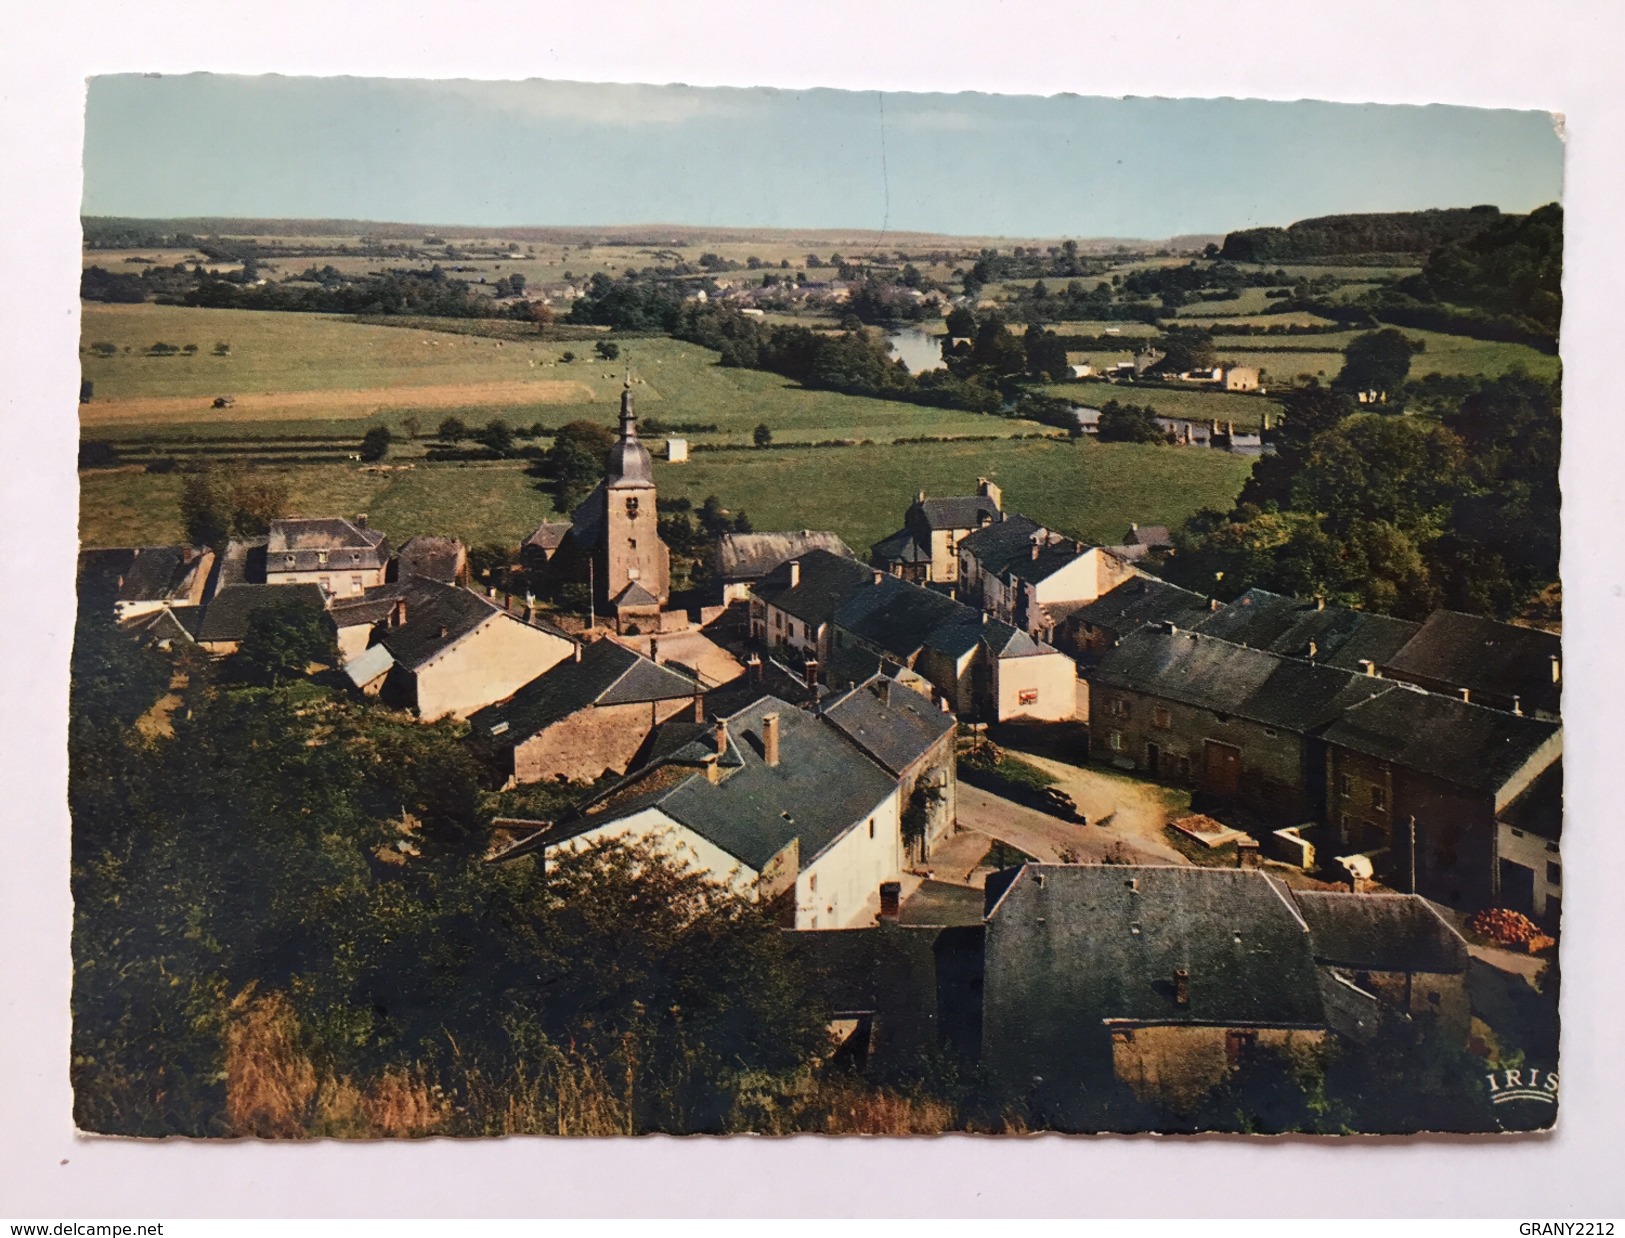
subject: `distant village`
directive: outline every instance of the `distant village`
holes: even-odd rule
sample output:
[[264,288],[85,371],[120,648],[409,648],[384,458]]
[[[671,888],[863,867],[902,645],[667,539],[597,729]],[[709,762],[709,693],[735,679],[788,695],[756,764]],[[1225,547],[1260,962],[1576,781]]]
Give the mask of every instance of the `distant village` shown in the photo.
[[[567,521],[543,523],[512,552],[513,574],[475,582],[466,547],[452,537],[416,536],[396,547],[361,514],[287,518],[222,548],[155,546],[85,552],[80,571],[108,581],[117,621],[133,640],[223,657],[239,650],[258,611],[298,596],[331,624],[347,689],[427,722],[456,719],[493,788],[579,785],[582,797],[554,819],[493,818],[486,863],[494,867],[613,839],[641,839],[767,907],[822,962],[842,1050],[867,1063],[948,1044],[1063,1125],[1079,1123],[1087,1081],[1109,1076],[1145,1105],[1192,1104],[1257,1049],[1337,1041],[1358,1049],[1388,1016],[1427,1024],[1455,1045],[1485,1054],[1473,967],[1533,978],[1554,941],[1562,894],[1561,642],[1549,633],[1440,609],[1420,623],[1255,589],[1225,603],[1167,583],[1150,569],[1174,548],[1167,528],[1124,524],[1119,545],[1086,545],[1007,507],[993,479],[966,477],[962,495],[898,494],[899,529],[860,555],[829,530],[723,533],[713,546],[711,597],[674,599],[670,554],[657,529],[657,487],[628,382],[603,479]],[[585,586],[586,617],[552,610],[507,585],[521,574]],[[1489,943],[1470,925],[1490,910],[1517,911],[1542,931],[1525,943]],[[1127,810],[1165,787],[1189,794],[1188,813],[1135,828]],[[1257,389],[1256,370],[1186,376],[1230,390]],[[1023,778],[1049,757],[1088,780]],[[776,290],[776,295],[837,295],[835,286]]]

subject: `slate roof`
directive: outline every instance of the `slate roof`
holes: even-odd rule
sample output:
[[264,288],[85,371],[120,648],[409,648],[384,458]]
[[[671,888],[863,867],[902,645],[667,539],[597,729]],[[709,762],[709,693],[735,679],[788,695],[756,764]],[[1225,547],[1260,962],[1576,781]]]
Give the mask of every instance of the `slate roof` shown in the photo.
[[959,544],[959,550],[974,557],[983,570],[998,576],[1017,559],[1030,560],[1032,539],[1045,533],[1044,527],[1024,515],[1012,513],[996,519],[994,523],[967,535]]
[[[1261,871],[1177,866],[1057,865],[1025,865],[991,909],[987,923],[987,984],[1024,995],[1034,1027],[1062,1028],[1111,1020],[1151,1024],[1212,1024],[1236,1026],[1324,1026],[1325,1016],[1307,926],[1283,890]],[[1188,974],[1188,1005],[1175,1004],[1175,973],[1182,969]],[[1001,1029],[1002,1033],[1019,1037],[1022,1027]]]
[[383,631],[379,641],[389,648],[397,663],[409,670],[416,670],[462,639],[494,615],[504,613],[490,601],[467,589],[421,578],[406,583],[400,594],[407,604],[406,623]]
[[194,642],[196,629],[201,620],[203,607],[192,605],[175,607],[164,607],[153,613],[143,615],[123,626],[128,632],[139,633],[142,643],[157,644],[179,640],[188,644]]
[[[712,784],[703,772],[681,763],[702,760],[711,747],[712,727],[662,762],[645,767],[587,806],[584,815],[548,840],[552,842],[654,806],[757,872],[793,840],[799,840],[799,859],[803,869],[860,819],[872,814],[897,788],[896,779],[819,719],[778,698],[765,696],[727,718],[729,745],[721,780]],[[762,717],[776,711],[780,720],[780,763],[769,767],[762,757]]]
[[788,563],[779,565],[753,586],[753,593],[770,605],[814,626],[829,622],[847,599],[871,586],[875,570],[848,558],[824,549],[814,549],[799,558],[800,583],[792,588],[789,583],[790,573]]
[[329,612],[339,628],[375,624],[387,620],[394,611],[396,600],[406,596],[412,581],[403,580],[366,588],[361,596],[329,599]]
[[658,606],[660,600],[638,581],[630,581],[622,591],[611,600],[619,607],[643,607]]
[[913,505],[929,528],[935,530],[977,529],[985,519],[999,521],[1001,508],[989,495],[930,497]]
[[708,717],[726,717],[749,705],[765,694],[800,706],[809,704],[827,691],[824,687],[808,687],[804,673],[797,673],[794,668],[784,666],[771,656],[759,655],[763,658],[758,679],[751,666],[734,679],[709,689],[704,695],[704,707]]
[[1511,802],[1497,814],[1497,820],[1511,827],[1555,842],[1560,840],[1563,820],[1563,766],[1560,760],[1551,765]]
[[1323,964],[1361,970],[1451,973],[1466,972],[1469,962],[1468,946],[1458,932],[1419,895],[1387,893],[1364,894],[1299,890],[1292,894],[1309,929],[1312,953]]
[[1547,754],[1554,760],[1561,752],[1561,725],[1462,701],[1458,698],[1398,684],[1389,692],[1351,708],[1323,733],[1327,742],[1429,775],[1479,793],[1495,794],[1532,760]]
[[466,566],[466,549],[459,539],[435,535],[418,535],[409,539],[398,551],[398,575],[403,580],[418,577],[435,580],[448,584],[458,583],[459,572]]
[[891,563],[910,564],[929,563],[932,559],[931,549],[919,541],[912,530],[904,528],[874,544],[871,548],[872,561],[884,564]]
[[316,571],[325,568],[336,570],[353,567],[374,568],[385,566],[389,557],[388,541],[381,531],[361,526],[345,518],[324,517],[320,518],[291,518],[271,522],[266,548],[267,564],[274,571]]
[[558,548],[572,526],[567,522],[557,522],[543,521],[524,542],[524,546],[534,546],[550,553]]
[[1552,681],[1552,659],[1561,657],[1561,641],[1558,635],[1447,610],[1435,611],[1407,644],[1385,662],[1383,669],[1397,677],[1435,681],[1506,700],[1517,694],[1525,711],[1539,710],[1556,716],[1560,711],[1561,685]]
[[1143,628],[1124,636],[1116,647],[1104,653],[1090,677],[1091,684],[1121,688],[1302,734],[1316,733],[1368,698],[1402,690],[1391,682],[1243,647],[1196,632]]
[[233,539],[229,541],[217,564],[216,573],[216,590],[238,584],[264,584],[266,577],[266,558],[268,539],[261,537],[248,539]]
[[820,715],[893,774],[900,775],[931,750],[955,728],[955,717],[936,708],[924,697],[886,677],[878,676],[825,703]]
[[475,712],[469,719],[470,735],[483,744],[508,748],[528,739],[562,719],[589,707],[692,698],[700,689],[693,679],[606,638],[587,645],[578,660],[568,658],[529,682],[508,699]]
[[750,581],[759,579],[781,564],[804,555],[813,550],[823,550],[849,559],[853,557],[851,550],[842,539],[833,532],[804,530],[797,532],[725,533],[719,538],[717,554],[718,573],[726,581]]
[[319,585],[311,583],[292,585],[235,585],[220,589],[204,607],[201,620],[196,627],[196,639],[203,642],[221,642],[240,641],[247,635],[251,615],[263,606],[299,599],[318,610],[324,610],[325,596]]
[[1218,610],[1191,624],[1196,630],[1232,642],[1296,658],[1310,658],[1310,643],[1315,645],[1313,660],[1349,671],[1360,671],[1362,660],[1381,666],[1416,635],[1421,625],[1411,621],[1279,595],[1254,588]]
[[1169,529],[1161,525],[1141,525],[1131,527],[1125,535],[1123,544],[1143,546],[1148,548],[1172,546],[1173,542]]
[[1071,610],[1067,618],[1122,635],[1148,623],[1174,621],[1180,626],[1194,626],[1197,619],[1207,614],[1207,602],[1200,595],[1154,577],[1138,575],[1125,581],[1098,598]]
[[833,616],[837,625],[865,642],[905,661],[929,644],[952,657],[972,649],[980,638],[981,614],[936,591],[887,575],[852,592]]
[[117,600],[121,602],[143,602],[162,601],[182,596],[187,592],[202,561],[202,552],[191,546],[136,547],[122,574],[122,584],[118,587]]

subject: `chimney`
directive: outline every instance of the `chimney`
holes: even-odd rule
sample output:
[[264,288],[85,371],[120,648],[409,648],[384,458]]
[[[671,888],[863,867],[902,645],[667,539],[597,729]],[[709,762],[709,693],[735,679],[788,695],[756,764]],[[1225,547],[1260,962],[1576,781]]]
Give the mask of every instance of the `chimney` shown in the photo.
[[801,582],[801,564],[799,559],[789,560],[788,567],[789,588],[797,588]]
[[1030,552],[1032,560],[1036,561],[1040,555],[1043,543],[1039,537],[1036,536],[1032,539]]
[[879,918],[883,921],[896,922],[900,917],[901,881],[883,881],[879,888],[880,907]]
[[720,782],[720,770],[718,756],[713,753],[705,755],[704,762],[705,775],[708,782],[714,785]]
[[1317,595],[1315,599],[1317,611],[1324,611],[1326,599],[1323,595]]
[[1515,694],[1512,699],[1512,713],[1517,716],[1523,716],[1523,712],[1521,708],[1521,697]]
[[697,690],[693,699],[693,709],[692,718],[694,723],[702,726],[705,720],[704,713],[704,698]]
[[1161,625],[1161,629],[1165,634],[1176,635],[1179,630],[1177,624],[1172,621],[1163,621]]
[[762,721],[762,734],[765,764],[771,767],[777,767],[780,762],[780,715],[776,712],[771,712],[764,715]]
[[765,662],[758,654],[752,654],[747,663],[747,671],[750,681],[759,685],[765,683]]
[[578,641],[575,645],[574,650],[574,662],[581,663],[583,656],[583,647],[582,643]]
[[1470,702],[1470,690],[1466,686],[1458,689],[1460,699],[1464,702]]
[[1318,656],[1318,643],[1313,640],[1309,640],[1307,650],[1307,657],[1311,662]]
[[390,627],[400,627],[405,625],[407,621],[408,609],[407,601],[404,597],[396,599],[390,623]]
[[815,689],[819,681],[819,662],[815,659],[808,659],[804,664],[803,672],[805,686],[810,689]]
[[1361,659],[1358,663],[1362,673],[1368,676],[1375,677],[1377,673],[1376,667],[1374,661],[1370,659]]
[[650,640],[650,650],[649,657],[652,662],[658,664],[660,660],[658,638],[652,636]]
[[1556,655],[1550,656],[1551,676],[1551,683],[1556,684],[1561,683],[1560,674],[1560,658]]
[[1212,612],[1217,612],[1221,607],[1221,602],[1215,597],[1209,598],[1209,610]]
[[875,586],[881,584],[885,574],[879,569],[874,569],[872,573],[872,582]]
[[368,513],[363,512],[357,515],[354,522],[358,528],[365,529],[368,527]]
[[726,720],[720,718],[715,722],[714,738],[716,753],[718,757],[726,754],[728,747],[728,728]]
[[1174,974],[1174,986],[1175,992],[1174,999],[1176,1007],[1180,1009],[1188,1009],[1190,1000],[1189,989],[1189,971],[1185,968],[1178,968]]

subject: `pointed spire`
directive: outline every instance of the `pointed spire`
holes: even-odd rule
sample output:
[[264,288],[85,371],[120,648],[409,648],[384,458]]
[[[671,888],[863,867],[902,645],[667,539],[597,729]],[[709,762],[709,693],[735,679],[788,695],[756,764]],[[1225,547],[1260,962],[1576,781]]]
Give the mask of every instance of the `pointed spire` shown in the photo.
[[626,371],[621,401],[621,410],[620,414],[621,434],[623,440],[635,440],[637,436],[636,429],[636,416],[633,408],[632,379],[629,366]]

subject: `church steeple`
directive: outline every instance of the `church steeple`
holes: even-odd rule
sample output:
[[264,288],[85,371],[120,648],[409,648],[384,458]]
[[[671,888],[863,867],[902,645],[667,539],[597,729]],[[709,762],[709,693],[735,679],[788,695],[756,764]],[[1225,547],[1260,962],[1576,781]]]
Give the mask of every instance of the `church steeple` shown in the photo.
[[636,416],[633,407],[632,379],[628,368],[621,397],[621,408],[620,415],[621,437],[623,441],[637,441]]

